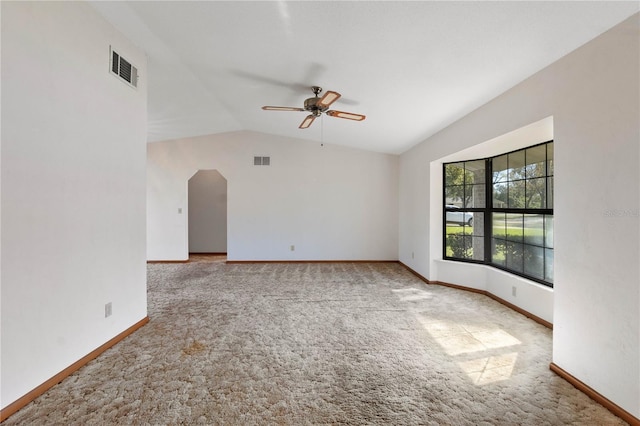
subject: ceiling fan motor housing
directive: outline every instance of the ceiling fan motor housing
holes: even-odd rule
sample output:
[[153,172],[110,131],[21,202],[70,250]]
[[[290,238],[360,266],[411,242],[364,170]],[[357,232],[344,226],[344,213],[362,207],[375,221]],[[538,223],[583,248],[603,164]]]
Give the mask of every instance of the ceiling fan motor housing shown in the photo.
[[320,98],[316,96],[316,97],[307,98],[304,102],[304,109],[310,112],[315,116],[319,116],[325,111],[328,109],[328,106],[322,107],[318,106],[317,104],[320,99]]

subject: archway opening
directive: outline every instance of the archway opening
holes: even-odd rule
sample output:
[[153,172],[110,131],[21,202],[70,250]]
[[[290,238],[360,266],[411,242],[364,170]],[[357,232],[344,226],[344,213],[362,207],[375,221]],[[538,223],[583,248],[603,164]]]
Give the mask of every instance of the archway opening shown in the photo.
[[188,180],[188,243],[190,260],[226,260],[227,248],[227,180],[216,170],[199,170]]

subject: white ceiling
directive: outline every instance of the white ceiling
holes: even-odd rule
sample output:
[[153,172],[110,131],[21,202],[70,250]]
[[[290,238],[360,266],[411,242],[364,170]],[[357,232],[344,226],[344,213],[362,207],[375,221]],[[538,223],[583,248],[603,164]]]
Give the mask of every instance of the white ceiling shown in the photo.
[[[149,142],[240,130],[249,130],[343,145],[381,152],[400,154],[638,11],[639,1],[612,2],[576,1],[523,2],[391,1],[233,1],[169,2],[165,1],[119,2],[91,2],[101,14],[148,54],[148,80]],[[367,120],[359,122],[323,116],[307,130],[297,128],[307,113],[263,111],[260,106],[273,105],[301,107],[305,98],[312,96],[311,84],[339,92],[344,96],[332,105],[332,109],[366,114]]]

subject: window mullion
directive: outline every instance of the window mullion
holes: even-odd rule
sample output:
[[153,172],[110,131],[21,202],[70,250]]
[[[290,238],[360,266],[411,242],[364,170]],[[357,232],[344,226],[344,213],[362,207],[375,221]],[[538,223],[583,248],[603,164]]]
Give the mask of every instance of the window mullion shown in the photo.
[[493,197],[493,173],[492,160],[489,158],[485,160],[485,198],[484,221],[484,244],[485,242],[484,259],[484,263],[490,263],[492,256],[492,231],[491,227],[492,221]]

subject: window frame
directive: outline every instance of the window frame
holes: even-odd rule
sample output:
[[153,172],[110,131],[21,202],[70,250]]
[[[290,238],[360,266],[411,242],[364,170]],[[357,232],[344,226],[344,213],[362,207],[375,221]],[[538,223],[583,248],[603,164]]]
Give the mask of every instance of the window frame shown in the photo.
[[[553,277],[547,280],[547,250],[554,250],[553,244],[547,246],[548,238],[547,217],[553,218],[553,209],[554,155],[549,156],[550,146],[552,151],[554,140],[543,142],[490,157],[443,163],[443,173],[442,196],[443,203],[442,246],[442,256],[444,260],[487,265],[528,279],[553,288]],[[464,258],[447,255],[447,212],[457,211],[461,213],[481,213],[483,217],[483,231],[481,236],[484,240],[483,253],[483,259]],[[494,214],[515,214],[523,216],[523,239],[521,243],[523,260],[522,267],[523,271],[513,270],[505,265],[493,262],[493,220]],[[484,207],[466,207],[466,189],[463,189],[462,208],[448,208],[447,189],[456,185],[447,185],[447,166],[454,164],[463,164],[463,173],[466,174],[466,163],[484,161],[485,170],[484,183],[485,196]],[[512,180],[508,177],[506,181],[507,185],[511,182],[524,182],[525,207],[510,207],[508,203],[510,199],[507,191],[507,206],[494,207],[494,200],[493,163],[496,158],[512,155],[521,151],[525,154],[523,170],[526,177]],[[527,166],[526,151],[540,146],[545,146],[545,171],[544,176],[527,176]],[[542,245],[533,244],[525,242],[524,221],[527,215],[542,215],[543,223]],[[544,207],[532,208],[526,206],[527,194],[527,181],[544,178],[545,198]],[[525,273],[526,267],[524,254],[528,246],[542,249],[542,270],[544,279]],[[473,226],[481,225],[474,219]],[[462,224],[464,236],[466,228]],[[463,186],[467,186],[464,179]],[[505,236],[505,243],[509,241]]]

